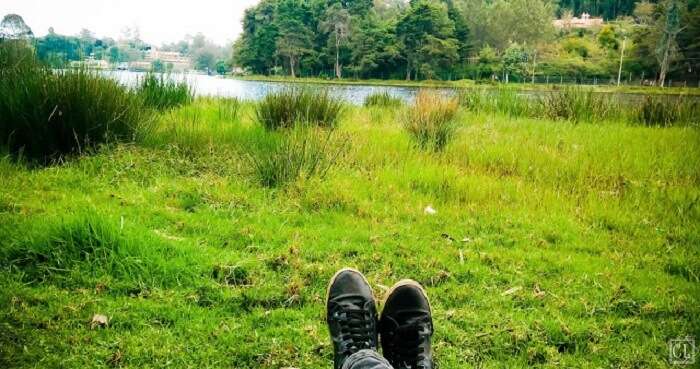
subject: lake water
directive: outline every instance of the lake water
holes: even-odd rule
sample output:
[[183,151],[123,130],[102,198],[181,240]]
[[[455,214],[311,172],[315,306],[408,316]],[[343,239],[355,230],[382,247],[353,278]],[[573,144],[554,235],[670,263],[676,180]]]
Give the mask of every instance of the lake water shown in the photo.
[[[412,102],[420,88],[413,87],[326,84],[273,82],[257,81],[247,81],[216,76],[193,74],[174,74],[169,77],[178,80],[186,79],[194,89],[196,96],[234,97],[245,100],[258,100],[270,93],[278,91],[295,86],[311,86],[315,89],[327,90],[330,94],[352,104],[361,105],[367,96],[376,93],[382,93],[386,92],[407,102]],[[138,80],[143,78],[146,74],[141,72],[121,71],[110,71],[103,74],[128,86],[135,86]],[[627,104],[634,104],[640,102],[645,96],[641,94],[617,93],[600,93],[617,97],[617,101]],[[549,93],[542,91],[522,91],[517,94],[532,98],[537,98]],[[453,90],[445,88],[437,88],[433,89],[447,95],[454,94]],[[695,101],[700,100],[700,96],[688,96]],[[664,95],[669,99],[679,98],[675,95]]]
[[[186,79],[193,87],[197,96],[235,97],[246,100],[258,100],[270,93],[294,86],[299,86],[299,84],[278,82],[247,81],[221,77],[197,74],[175,74],[169,77],[178,80]],[[332,95],[350,103],[359,105],[363,103],[366,97],[374,93],[381,93],[386,92],[405,101],[412,101],[419,88],[384,86],[343,85],[321,84],[308,84],[303,85],[326,90]],[[104,74],[128,86],[135,86],[138,80],[144,77],[145,73],[125,71],[104,72]],[[441,90],[449,92],[446,88]]]

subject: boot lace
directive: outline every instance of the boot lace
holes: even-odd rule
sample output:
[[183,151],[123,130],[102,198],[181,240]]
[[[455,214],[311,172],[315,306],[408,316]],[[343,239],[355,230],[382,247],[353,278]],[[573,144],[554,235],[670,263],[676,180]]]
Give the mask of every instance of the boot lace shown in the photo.
[[360,350],[371,348],[373,343],[373,318],[369,310],[351,301],[344,301],[339,303],[332,316],[339,324],[340,328],[340,344],[343,354],[350,355]]
[[396,364],[397,368],[426,369],[426,353],[423,343],[426,337],[430,336],[430,321],[428,317],[424,316],[420,316],[411,319],[405,324],[390,332],[392,338],[390,341],[391,351],[391,356],[390,361]]

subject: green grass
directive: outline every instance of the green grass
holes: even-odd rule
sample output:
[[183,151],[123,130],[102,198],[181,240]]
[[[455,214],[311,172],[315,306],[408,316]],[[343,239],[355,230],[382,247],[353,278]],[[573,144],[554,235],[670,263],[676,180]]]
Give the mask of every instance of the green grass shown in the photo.
[[[244,154],[251,135],[260,131],[253,104],[243,102],[234,120],[222,116],[217,101],[210,98],[161,114],[152,137],[137,144],[123,144],[52,167],[32,170],[5,157],[0,166],[0,368],[154,368],[173,367],[282,368],[330,368],[332,351],[323,317],[327,279],[340,267],[353,266],[365,272],[378,298],[397,280],[411,277],[425,284],[434,310],[434,354],[441,368],[518,368],[541,367],[592,368],[668,368],[667,340],[681,336],[700,336],[700,132],[693,126],[658,127],[612,122],[604,124],[578,123],[460,110],[453,142],[439,155],[417,149],[393,111],[349,106],[334,133],[348,138],[347,148],[324,177],[297,178],[280,187],[263,187]],[[94,313],[109,316],[109,326],[90,328]],[[438,211],[435,215],[424,214],[429,205]]]

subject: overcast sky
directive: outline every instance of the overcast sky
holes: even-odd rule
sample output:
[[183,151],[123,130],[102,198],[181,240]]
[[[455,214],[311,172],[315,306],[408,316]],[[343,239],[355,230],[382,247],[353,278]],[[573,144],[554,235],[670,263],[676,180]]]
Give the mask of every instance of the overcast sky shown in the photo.
[[71,35],[77,34],[85,27],[100,37],[110,37],[118,39],[125,27],[136,27],[140,29],[141,39],[151,44],[159,45],[165,42],[174,42],[183,39],[186,34],[204,33],[208,38],[221,45],[234,40],[241,33],[241,21],[245,9],[257,3],[260,0],[205,0],[187,1],[143,0],[0,0],[0,18],[7,14],[16,13],[23,17],[36,36],[42,36],[48,33],[49,27],[53,27],[56,33]]

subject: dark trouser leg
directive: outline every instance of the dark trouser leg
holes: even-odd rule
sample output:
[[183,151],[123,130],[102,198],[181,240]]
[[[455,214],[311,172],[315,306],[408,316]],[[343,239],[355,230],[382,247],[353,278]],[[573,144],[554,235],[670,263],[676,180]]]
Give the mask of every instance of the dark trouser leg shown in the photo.
[[393,369],[389,362],[377,352],[373,350],[361,350],[347,358],[343,364],[342,369]]

